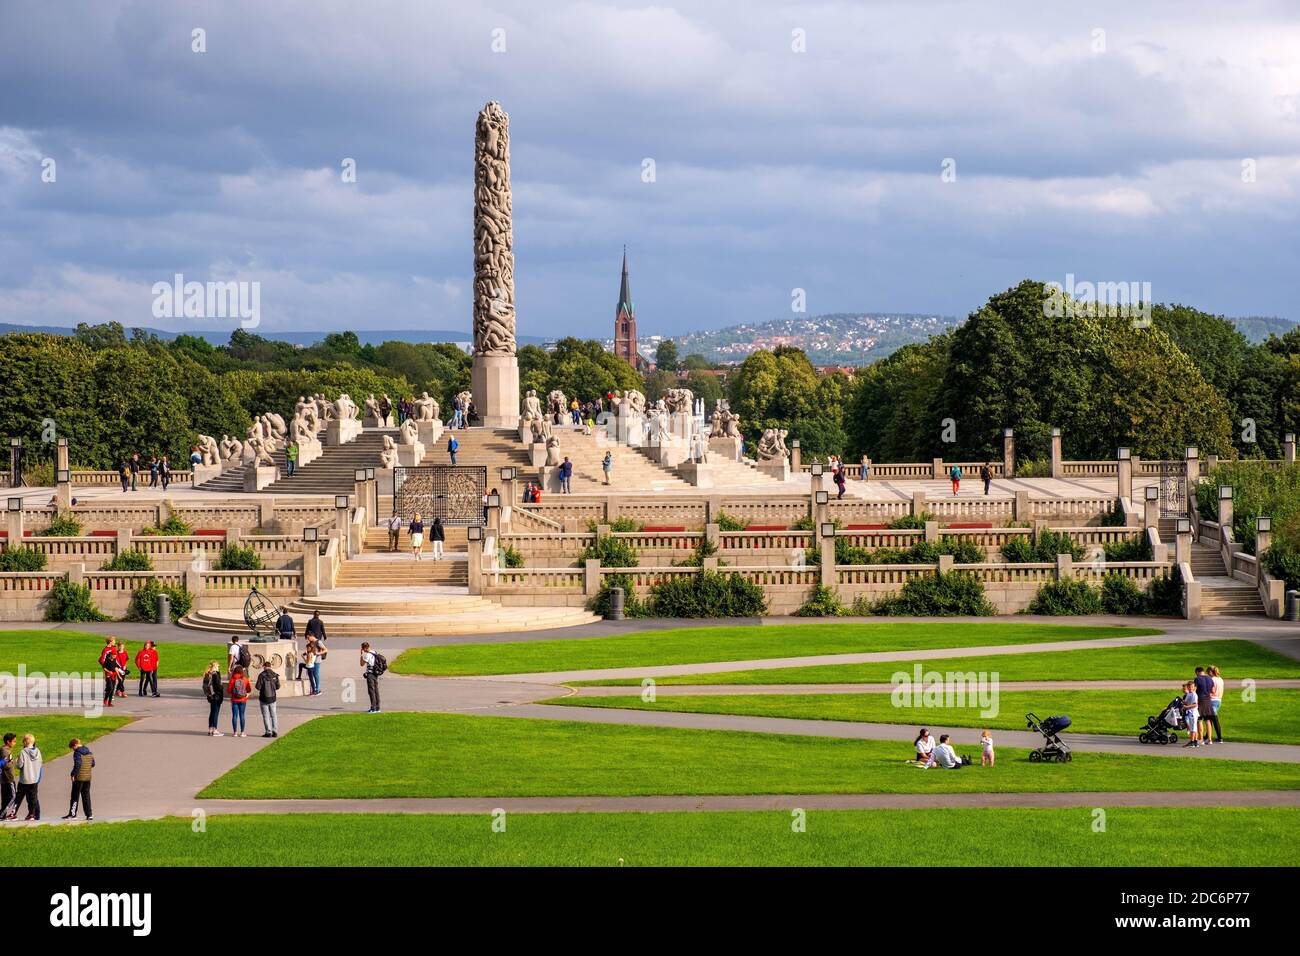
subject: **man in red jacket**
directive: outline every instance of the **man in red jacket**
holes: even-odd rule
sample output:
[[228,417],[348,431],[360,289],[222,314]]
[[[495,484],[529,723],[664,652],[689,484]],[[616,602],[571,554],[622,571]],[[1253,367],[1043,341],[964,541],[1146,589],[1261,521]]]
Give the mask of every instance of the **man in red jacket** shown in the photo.
[[135,663],[139,671],[139,677],[138,696],[145,696],[146,688],[150,689],[152,697],[159,697],[157,681],[158,654],[155,643],[151,640],[145,642],[144,647],[136,654]]
[[117,697],[126,698],[128,695],[125,689],[125,684],[124,679],[128,673],[130,661],[130,656],[125,642],[119,639],[117,642],[117,658],[119,665],[118,685],[116,693]]

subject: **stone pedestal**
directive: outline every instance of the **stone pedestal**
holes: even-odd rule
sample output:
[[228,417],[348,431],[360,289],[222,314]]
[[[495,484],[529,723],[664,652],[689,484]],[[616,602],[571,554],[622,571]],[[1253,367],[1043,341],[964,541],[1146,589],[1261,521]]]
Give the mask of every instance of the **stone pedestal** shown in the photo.
[[419,441],[413,444],[396,444],[399,465],[405,467],[413,467],[419,465],[425,456],[427,447]]
[[677,473],[687,482],[696,488],[707,489],[714,487],[714,470],[710,465],[691,461],[687,461],[677,466]]
[[[267,641],[248,640],[241,634],[241,644],[247,644],[251,660],[247,675],[250,683],[255,683],[266,661],[270,661],[273,671],[280,677],[280,685],[276,698],[304,696],[310,692],[309,681],[305,678],[300,682],[295,679],[300,651],[295,642],[279,640]],[[250,701],[249,724],[257,723],[260,727],[260,711],[256,708],[255,698]]]
[[689,442],[694,432],[696,423],[693,414],[687,411],[672,413],[669,418],[671,431],[674,436]]
[[298,443],[299,451],[296,468],[300,468],[319,458],[323,453],[323,446],[319,440],[313,440],[309,441],[303,441]]
[[518,366],[516,355],[477,354],[473,357],[472,372],[472,385],[473,399],[480,424],[487,427],[512,428],[518,421],[520,403]]
[[393,420],[393,415],[391,414],[385,419],[375,415],[366,415],[362,420],[362,424],[364,428],[390,428],[395,427]]
[[675,468],[689,458],[689,449],[685,442],[667,442],[650,446],[649,450],[651,459],[664,467]]
[[737,461],[741,459],[743,440],[739,437],[717,436],[709,438],[708,445],[710,455],[717,455],[726,460]]
[[783,481],[787,480],[790,475],[790,467],[789,460],[784,458],[780,458],[768,461],[760,461],[755,465],[759,471],[765,474]]
[[350,419],[331,419],[326,426],[326,444],[330,446],[338,446],[355,440],[362,433],[362,425],[359,420]]
[[531,466],[538,467],[543,466],[546,462],[547,450],[544,442],[538,442],[528,445]]
[[538,482],[543,491],[557,494],[561,492],[558,466],[548,466],[542,465],[538,471]]
[[192,487],[197,487],[205,482],[217,477],[221,474],[223,468],[223,464],[208,465],[196,464],[191,467],[192,475],[191,483]]
[[532,421],[526,421],[521,418],[518,427],[518,439],[521,444],[528,445],[532,443]]
[[250,464],[244,472],[244,492],[257,492],[278,479],[278,467],[265,465],[257,466]]
[[416,420],[418,441],[427,448],[433,448],[439,441],[443,432],[443,425],[441,421],[435,420],[426,421]]

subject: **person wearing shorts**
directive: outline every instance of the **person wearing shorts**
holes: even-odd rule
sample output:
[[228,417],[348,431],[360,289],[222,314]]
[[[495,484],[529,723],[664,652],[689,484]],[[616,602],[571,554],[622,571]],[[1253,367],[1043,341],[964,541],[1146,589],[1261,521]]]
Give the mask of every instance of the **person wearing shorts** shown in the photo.
[[1199,702],[1194,681],[1188,681],[1184,686],[1184,693],[1180,707],[1189,737],[1187,743],[1183,746],[1198,747],[1200,742],[1198,735]]
[[424,536],[424,525],[421,519],[421,515],[416,513],[408,526],[409,537],[413,555],[416,560],[420,560]]
[[1194,681],[1198,698],[1198,724],[1202,731],[1202,743],[1207,746],[1213,744],[1213,732],[1217,719],[1213,704],[1213,692],[1214,684],[1213,679],[1205,667],[1196,667]]

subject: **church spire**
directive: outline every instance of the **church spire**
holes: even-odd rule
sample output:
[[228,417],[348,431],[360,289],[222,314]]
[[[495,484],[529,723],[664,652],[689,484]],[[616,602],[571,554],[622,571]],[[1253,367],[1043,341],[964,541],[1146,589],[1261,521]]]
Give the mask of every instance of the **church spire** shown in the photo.
[[627,259],[626,247],[624,244],[620,293],[616,312],[620,314],[625,312],[630,316],[635,316],[635,309],[631,298]]
[[624,245],[619,301],[616,306],[614,337],[614,352],[637,368],[641,363],[638,352],[635,307],[632,301],[628,271],[626,245]]

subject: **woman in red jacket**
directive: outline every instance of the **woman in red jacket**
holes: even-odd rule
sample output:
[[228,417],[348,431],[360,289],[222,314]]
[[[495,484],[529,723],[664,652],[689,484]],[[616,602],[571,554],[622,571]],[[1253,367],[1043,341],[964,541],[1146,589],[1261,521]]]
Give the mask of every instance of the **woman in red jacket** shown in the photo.
[[227,687],[227,693],[231,702],[232,718],[232,736],[239,737],[245,737],[246,715],[246,707],[251,691],[251,686],[241,666],[237,665],[233,668]]
[[135,663],[139,671],[138,696],[145,696],[146,688],[151,689],[151,696],[155,698],[159,697],[157,681],[158,653],[154,641],[145,641],[144,647],[135,655]]
[[118,639],[117,646],[117,657],[120,669],[119,674],[119,680],[117,690],[117,696],[123,698],[128,696],[125,690],[124,678],[128,673],[130,658],[125,642]]

